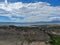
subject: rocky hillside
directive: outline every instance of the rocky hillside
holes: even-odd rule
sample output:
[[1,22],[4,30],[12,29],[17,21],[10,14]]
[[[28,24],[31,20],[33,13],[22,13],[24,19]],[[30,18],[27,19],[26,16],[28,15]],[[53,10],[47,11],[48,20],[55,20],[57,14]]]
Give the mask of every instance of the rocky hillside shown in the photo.
[[[35,45],[35,43],[37,43],[36,45],[39,43],[39,45],[40,45],[40,42],[43,42],[45,45],[47,41],[47,45],[50,39],[49,34],[57,35],[56,34],[58,35],[57,33],[60,33],[60,26],[56,26],[56,25],[52,26],[51,25],[40,25],[40,26],[20,27],[20,26],[9,25],[9,26],[0,26],[0,41],[12,41],[12,42],[15,42],[18,45],[18,41],[20,44],[19,45],[25,45],[24,43],[27,43],[26,45],[29,43],[32,43],[33,42],[34,45]],[[21,43],[20,41],[22,41]],[[8,45],[7,43],[6,45]],[[27,43],[27,42],[29,42]],[[15,41],[16,41],[16,42]]]

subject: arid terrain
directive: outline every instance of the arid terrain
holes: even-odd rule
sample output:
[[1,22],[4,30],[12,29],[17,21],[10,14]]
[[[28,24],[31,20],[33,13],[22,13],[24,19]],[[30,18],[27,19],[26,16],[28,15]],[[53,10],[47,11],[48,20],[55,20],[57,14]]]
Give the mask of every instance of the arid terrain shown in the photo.
[[9,26],[3,25],[5,26],[0,26],[0,45],[51,45],[50,42],[51,38],[50,40],[50,35],[55,36],[56,35],[60,35],[60,25],[40,25],[28,26],[29,27],[25,26],[25,27],[20,26],[8,25]]

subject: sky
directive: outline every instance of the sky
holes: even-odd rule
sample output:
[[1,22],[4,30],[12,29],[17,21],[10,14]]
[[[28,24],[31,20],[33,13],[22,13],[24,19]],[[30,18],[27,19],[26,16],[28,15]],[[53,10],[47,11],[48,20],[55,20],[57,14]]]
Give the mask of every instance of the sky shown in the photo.
[[60,22],[60,0],[7,0],[7,2],[4,0],[0,0],[0,22],[42,22],[40,21],[47,22],[57,20],[59,20]]

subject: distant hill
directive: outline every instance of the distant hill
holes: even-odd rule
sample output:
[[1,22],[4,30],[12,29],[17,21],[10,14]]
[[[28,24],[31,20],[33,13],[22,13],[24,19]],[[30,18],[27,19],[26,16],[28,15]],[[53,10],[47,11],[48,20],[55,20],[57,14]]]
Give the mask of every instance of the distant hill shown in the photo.
[[40,24],[55,24],[56,22],[56,24],[60,23],[60,21],[58,20],[53,20],[55,21],[43,22],[21,22],[23,23],[17,22],[0,22],[0,25],[4,24],[5,25],[9,25],[7,24],[11,25],[9,24],[14,25],[19,25],[23,26],[26,25],[24,26],[29,25]]

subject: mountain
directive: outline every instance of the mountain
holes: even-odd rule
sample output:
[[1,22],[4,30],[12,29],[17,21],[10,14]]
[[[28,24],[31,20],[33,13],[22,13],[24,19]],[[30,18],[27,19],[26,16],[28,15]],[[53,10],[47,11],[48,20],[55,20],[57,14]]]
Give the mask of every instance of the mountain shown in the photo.
[[60,20],[51,20],[53,21],[44,22],[46,21],[42,22],[44,21],[40,22],[21,22],[23,23],[17,22],[0,22],[0,26],[2,24],[6,25],[5,24],[9,25],[7,24],[15,25],[24,26],[37,24],[56,24],[60,23]]

